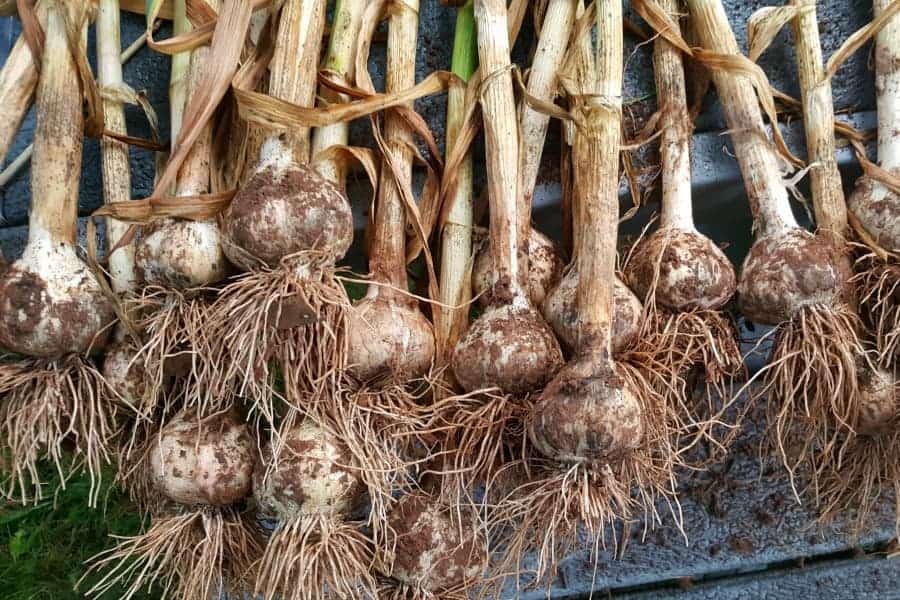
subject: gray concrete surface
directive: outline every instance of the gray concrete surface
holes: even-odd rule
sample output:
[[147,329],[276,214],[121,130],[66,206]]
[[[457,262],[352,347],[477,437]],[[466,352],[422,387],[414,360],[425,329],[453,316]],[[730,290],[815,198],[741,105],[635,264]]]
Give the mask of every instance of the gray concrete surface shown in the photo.
[[[802,598],[900,598],[896,581],[900,569],[895,561],[855,554],[839,527],[824,532],[810,529],[810,514],[796,503],[779,471],[760,465],[756,456],[756,437],[752,427],[745,433],[730,460],[711,474],[686,477],[682,483],[684,528],[689,544],[669,521],[644,539],[631,539],[623,559],[617,562],[602,554],[596,567],[585,551],[570,557],[549,590],[554,598],[581,598],[596,590],[595,597],[613,596],[635,600],[683,597],[687,599]],[[749,246],[749,217],[736,163],[727,150],[730,141],[719,133],[724,125],[713,93],[709,96],[694,140],[694,189],[698,226],[719,241],[729,241],[728,253],[737,262]],[[860,127],[873,128],[874,89],[866,48],[851,59],[834,81],[835,105]],[[448,67],[454,12],[435,0],[425,0],[421,15],[421,43],[417,62],[420,73]],[[819,0],[820,27],[826,56],[871,17],[870,3],[862,0]],[[27,170],[0,192],[6,223],[0,230],[0,247],[7,258],[16,258],[24,245],[30,191]],[[133,87],[144,90],[158,112],[164,131],[168,124],[166,105],[168,59],[144,49],[125,68],[125,78]],[[653,84],[649,47],[627,40],[626,92],[636,113],[649,114],[653,109]],[[543,230],[559,234],[557,132],[553,127],[536,201],[535,220]],[[776,88],[798,96],[790,32],[783,32],[760,61]],[[90,140],[86,143],[79,211],[84,217],[102,202],[98,143]],[[150,154],[132,150],[133,196],[144,197],[151,191],[154,171]],[[779,1],[724,0],[740,44],[745,47],[747,19],[753,10]],[[882,550],[892,537],[891,516],[887,501],[883,513],[872,520],[872,530],[859,544],[869,551]],[[442,143],[445,100],[441,97],[419,102],[417,107]],[[17,30],[14,21],[0,19],[0,58],[5,54]],[[132,41],[143,30],[143,17],[129,16],[124,19],[123,44]],[[363,183],[351,187],[359,222],[364,222],[367,191]],[[134,135],[150,135],[139,110],[128,109],[129,131]],[[841,151],[846,186],[850,187],[858,172],[848,151]],[[19,136],[10,159],[31,140],[34,122],[30,116]],[[527,30],[515,49],[518,62],[525,65],[532,38]],[[353,143],[368,143],[368,124],[361,121],[353,125]],[[634,222],[624,225],[625,233],[637,231],[654,208],[651,201]],[[784,128],[791,144],[802,149],[802,131],[797,123]],[[384,53],[380,46],[373,53],[371,69],[379,83]],[[509,597],[540,598],[546,595],[543,588],[517,594],[510,588]]]

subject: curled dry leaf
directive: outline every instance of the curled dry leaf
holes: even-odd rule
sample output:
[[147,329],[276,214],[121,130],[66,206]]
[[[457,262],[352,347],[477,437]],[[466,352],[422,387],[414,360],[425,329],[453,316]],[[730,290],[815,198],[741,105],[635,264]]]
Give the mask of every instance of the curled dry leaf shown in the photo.
[[[192,96],[185,110],[183,121],[184,125],[175,141],[172,154],[164,172],[158,180],[153,196],[157,196],[171,187],[182,164],[228,90],[239,65],[254,3],[249,0],[238,0],[225,3],[215,25],[208,62],[197,85],[197,90]],[[148,44],[150,40],[148,32]]]
[[668,13],[653,0],[632,0],[631,4],[635,11],[657,32],[674,46],[689,56],[693,54],[691,48],[684,39],[680,36],[678,26],[672,19]]
[[755,62],[769,46],[784,26],[788,24],[802,11],[809,11],[814,10],[814,6],[808,5],[804,6],[792,5],[778,7],[764,7],[752,14],[748,24],[748,57],[751,61]]
[[831,79],[847,58],[863,46],[887,25],[890,21],[900,10],[900,0],[894,0],[876,19],[850,36],[832,56],[827,62],[825,70],[825,77]]
[[[720,54],[698,47],[689,54],[697,61],[710,69],[728,71],[745,76],[753,84],[762,107],[770,121],[774,142],[781,155],[792,164],[801,167],[804,163],[792,153],[786,144],[779,129],[773,91],[763,70],[744,55]],[[665,29],[656,30],[671,43],[680,49],[689,46],[679,34],[671,29],[667,25]],[[654,0],[638,0],[638,5],[643,4],[646,10]],[[658,24],[654,19],[647,22],[656,29]]]
[[341,122],[363,117],[419,99],[446,91],[456,78],[451,72],[439,71],[431,74],[414,87],[395,94],[375,94],[368,98],[348,103],[316,108],[298,106],[249,89],[238,87],[234,89],[241,116],[250,122],[271,129],[284,129],[300,125],[311,127],[322,127]]
[[[209,42],[215,29],[218,18],[217,12],[204,0],[186,0],[186,16],[192,27],[189,31],[178,34],[166,40],[157,41],[153,38],[152,29],[158,18],[174,19],[174,10],[171,2],[165,2],[161,0],[148,0],[143,10],[135,11],[145,14],[147,18],[147,27],[148,45],[155,51],[163,54],[174,55],[190,51]],[[270,4],[272,0],[251,0],[254,9]],[[123,5],[124,10],[129,9]]]
[[44,40],[44,32],[38,18],[34,4],[23,0],[17,0],[16,3],[19,18],[22,28],[22,34],[30,50],[35,64],[35,68],[40,72]]
[[195,196],[161,196],[132,201],[114,203],[100,207],[93,213],[93,217],[110,217],[120,221],[138,224],[146,224],[158,219],[169,218],[177,218],[201,221],[214,218],[226,208],[235,194],[235,189],[219,193]]
[[346,168],[355,163],[362,167],[366,174],[372,187],[372,193],[370,206],[374,206],[378,183],[378,174],[377,157],[371,149],[362,147],[333,145],[312,157],[312,164],[315,168],[317,162],[324,162],[328,161],[341,162]]
[[797,167],[805,164],[791,152],[783,138],[778,126],[777,111],[775,107],[773,94],[766,75],[760,67],[742,55],[720,54],[703,49],[696,48],[693,57],[710,69],[728,71],[745,76],[753,84],[762,107],[770,121],[774,142],[781,155],[792,164]]

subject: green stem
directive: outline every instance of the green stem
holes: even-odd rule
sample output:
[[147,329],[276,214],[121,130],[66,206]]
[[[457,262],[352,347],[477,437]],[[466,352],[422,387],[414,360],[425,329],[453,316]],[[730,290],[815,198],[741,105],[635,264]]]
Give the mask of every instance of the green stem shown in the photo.
[[331,26],[331,33],[323,66],[325,69],[343,73],[348,71],[353,63],[355,57],[343,51],[346,44],[342,32],[346,31],[350,26],[351,12],[343,10],[346,0],[336,0],[334,6],[333,13],[334,17]]
[[[460,165],[455,193],[451,201],[451,208],[442,233],[441,262],[441,299],[443,304],[453,306],[464,304],[471,296],[470,279],[466,276],[472,252],[472,227],[473,223],[472,188],[472,158],[469,154]],[[457,17],[451,71],[467,82],[478,68],[478,52],[473,0],[469,0],[458,12]],[[465,89],[454,87],[449,92],[446,134],[447,138],[446,155],[450,154],[457,141],[465,115]],[[467,309],[454,310],[444,309],[438,322],[439,328],[438,334],[442,351],[449,352],[456,340],[452,339],[455,333],[463,330],[461,321],[467,318]]]
[[[353,83],[355,78],[355,58],[358,38],[364,12],[367,5],[367,0],[337,0],[334,7],[332,27],[327,51],[323,64],[323,68],[342,77],[349,83]],[[344,146],[348,144],[349,136],[349,123],[342,122],[315,129],[313,133],[311,157],[315,158],[319,153],[334,145]],[[322,175],[343,188],[346,180],[346,167],[342,160],[323,160],[317,162],[316,167]],[[324,86],[320,86],[319,95],[328,103],[348,102],[349,98]]]
[[466,4],[459,9],[457,16],[451,67],[452,72],[467,82],[478,68],[478,59],[477,40],[473,0],[469,0]]

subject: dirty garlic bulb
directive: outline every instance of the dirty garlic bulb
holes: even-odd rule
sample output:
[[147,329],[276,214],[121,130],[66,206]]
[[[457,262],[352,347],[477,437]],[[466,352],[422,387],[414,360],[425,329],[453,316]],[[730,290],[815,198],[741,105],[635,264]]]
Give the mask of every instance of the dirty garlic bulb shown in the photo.
[[233,412],[229,412],[199,420],[194,413],[181,413],[169,421],[157,435],[150,450],[150,469],[155,488],[170,501],[186,506],[229,506],[238,502],[250,494],[255,460],[255,443],[246,424]]

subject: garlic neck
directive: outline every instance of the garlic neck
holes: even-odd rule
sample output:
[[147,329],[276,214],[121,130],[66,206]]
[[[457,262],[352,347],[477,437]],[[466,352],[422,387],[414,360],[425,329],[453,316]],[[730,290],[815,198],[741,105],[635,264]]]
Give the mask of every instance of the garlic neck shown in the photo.
[[290,145],[285,142],[281,134],[275,134],[267,137],[262,144],[260,150],[259,160],[256,167],[256,171],[259,172],[271,168],[274,172],[278,172],[288,169],[294,162],[293,151]]
[[[658,102],[662,111],[660,126],[661,136],[660,148],[662,177],[662,203],[661,226],[693,230],[693,221],[691,179],[691,141],[692,127],[687,105],[684,69],[680,51],[660,36],[655,43],[653,57]],[[678,16],[678,6],[676,0],[662,0],[661,6],[677,24]]]
[[[748,77],[740,73],[722,70],[712,70],[712,77],[721,103],[742,175],[748,201],[758,228],[764,236],[798,226],[791,210],[788,192],[782,177],[780,158],[765,127],[753,83]],[[688,0],[691,16],[700,41],[704,48],[717,54],[736,55],[741,53],[724,8],[719,0]]]

